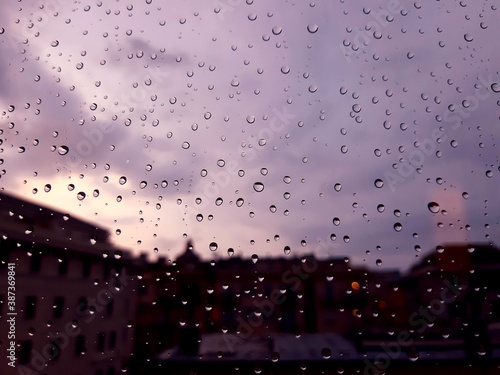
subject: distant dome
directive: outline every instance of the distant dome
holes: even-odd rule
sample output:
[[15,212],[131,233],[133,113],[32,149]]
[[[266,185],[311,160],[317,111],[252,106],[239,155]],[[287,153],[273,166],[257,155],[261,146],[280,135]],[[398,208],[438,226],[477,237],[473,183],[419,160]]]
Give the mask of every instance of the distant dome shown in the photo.
[[198,255],[194,252],[194,248],[192,243],[190,239],[187,243],[184,253],[177,257],[176,262],[180,264],[199,263],[200,259]]

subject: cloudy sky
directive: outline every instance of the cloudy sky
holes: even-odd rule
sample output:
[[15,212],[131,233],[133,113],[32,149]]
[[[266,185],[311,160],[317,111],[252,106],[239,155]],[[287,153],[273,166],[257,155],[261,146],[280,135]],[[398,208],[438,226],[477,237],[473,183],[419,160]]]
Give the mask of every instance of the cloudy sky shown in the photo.
[[227,257],[228,247],[240,256],[294,256],[314,252],[319,256],[346,256],[359,265],[406,268],[438,244],[453,241],[500,242],[498,188],[500,177],[498,138],[500,134],[500,51],[495,46],[500,30],[500,12],[492,2],[326,1],[307,2],[242,0],[191,1],[89,1],[51,0],[0,3],[0,47],[1,189],[50,206],[110,229],[114,243],[134,251],[173,258],[183,250],[186,236],[192,238],[199,253],[207,259]]

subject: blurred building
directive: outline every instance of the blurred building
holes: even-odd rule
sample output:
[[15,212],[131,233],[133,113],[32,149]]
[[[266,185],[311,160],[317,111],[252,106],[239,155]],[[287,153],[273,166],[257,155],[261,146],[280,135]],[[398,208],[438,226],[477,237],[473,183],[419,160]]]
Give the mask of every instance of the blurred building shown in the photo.
[[[0,314],[1,350],[6,354],[10,344],[6,334],[9,328],[8,320],[15,316],[15,343],[17,372],[26,374],[111,375],[120,373],[122,368],[127,365],[132,352],[133,324],[136,308],[137,280],[133,275],[135,267],[128,253],[112,246],[107,231],[92,224],[55,210],[40,206],[4,193],[0,193]],[[7,288],[7,278],[11,263],[15,264],[15,307],[7,303],[13,299]],[[2,357],[1,374],[14,373]]]
[[469,356],[485,355],[491,351],[493,346],[500,346],[500,336],[497,328],[500,322],[500,279],[496,276],[500,275],[500,250],[491,243],[470,243],[468,244],[445,244],[438,247],[409,270],[401,282],[401,286],[404,290],[409,313],[406,328],[412,328],[418,331],[423,340],[429,343],[435,341],[451,346],[465,345]]
[[385,309],[393,293],[392,284],[399,279],[399,272],[374,272],[362,267],[352,267],[346,258],[319,260],[312,256],[262,259],[244,259],[237,257],[208,262],[200,260],[191,243],[187,243],[185,252],[174,262],[163,260],[149,265],[142,276],[140,289],[136,333],[137,337],[136,360],[147,361],[157,354],[177,345],[180,355],[198,355],[200,351],[200,340],[208,334],[223,333],[234,334],[242,340],[271,333],[294,334],[334,333],[349,338],[355,343],[361,340],[358,333],[364,330],[372,319],[393,319]]

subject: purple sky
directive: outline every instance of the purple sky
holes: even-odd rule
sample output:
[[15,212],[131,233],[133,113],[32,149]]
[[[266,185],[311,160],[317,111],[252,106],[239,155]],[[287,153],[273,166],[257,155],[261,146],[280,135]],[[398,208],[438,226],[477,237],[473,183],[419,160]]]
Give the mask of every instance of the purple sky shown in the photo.
[[[111,229],[114,242],[137,252],[175,257],[184,248],[185,236],[191,237],[199,253],[206,258],[227,257],[227,248],[234,248],[237,255],[283,256],[284,246],[291,246],[290,256],[313,252],[321,256],[348,256],[356,263],[374,267],[379,258],[385,267],[406,268],[424,253],[446,241],[486,241],[499,243],[499,165],[500,105],[497,38],[500,33],[499,11],[493,2],[462,2],[357,1],[277,2],[226,0],[208,1],[74,2],[67,0],[1,2],[0,7],[0,101],[2,169],[0,187],[21,197],[49,205]],[[440,204],[435,214],[428,209],[428,202]],[[257,192],[255,182],[264,184],[264,191]],[[211,242],[219,244],[215,252],[208,249]],[[376,187],[376,179],[385,181],[381,188]]]

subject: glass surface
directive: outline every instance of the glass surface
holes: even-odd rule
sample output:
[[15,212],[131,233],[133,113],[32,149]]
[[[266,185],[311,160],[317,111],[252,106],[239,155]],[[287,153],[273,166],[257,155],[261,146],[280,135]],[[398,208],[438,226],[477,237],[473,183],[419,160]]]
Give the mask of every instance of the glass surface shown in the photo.
[[282,374],[415,374],[448,371],[458,374],[500,374],[500,286],[499,217],[500,53],[496,41],[500,32],[499,1],[320,1],[310,2],[238,0],[191,1],[107,1],[32,0],[0,3],[0,323],[1,373],[34,374]]

